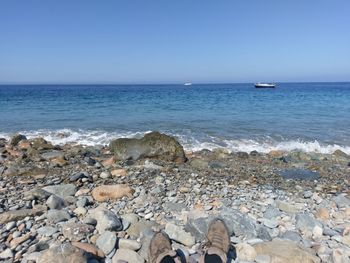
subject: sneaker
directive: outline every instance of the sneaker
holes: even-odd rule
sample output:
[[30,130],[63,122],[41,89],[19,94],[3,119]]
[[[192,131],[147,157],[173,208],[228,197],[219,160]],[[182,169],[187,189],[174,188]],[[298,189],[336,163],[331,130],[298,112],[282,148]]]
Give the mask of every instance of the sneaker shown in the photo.
[[172,250],[171,243],[169,238],[165,233],[159,232],[155,234],[151,240],[150,244],[149,255],[149,262],[152,263],[160,263],[164,260],[169,258],[172,263],[171,259],[172,259],[174,263],[181,263],[181,262],[178,258],[176,252]]
[[216,258],[219,260],[215,260],[215,262],[220,262],[225,263],[227,262],[227,254],[229,250],[230,244],[230,238],[228,230],[226,225],[223,220],[219,219],[214,219],[210,224],[208,230],[207,236],[208,242],[203,254],[201,257],[200,262],[203,263],[209,262],[210,257],[210,262],[214,262],[212,259]]

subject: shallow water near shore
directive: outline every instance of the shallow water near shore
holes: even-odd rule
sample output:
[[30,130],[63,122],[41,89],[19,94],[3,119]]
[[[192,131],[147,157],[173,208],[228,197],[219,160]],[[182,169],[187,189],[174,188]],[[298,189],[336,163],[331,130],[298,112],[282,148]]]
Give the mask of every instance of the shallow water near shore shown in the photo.
[[0,137],[8,138],[12,133],[21,132],[30,137],[42,136],[56,144],[77,143],[89,145],[106,144],[112,139],[119,137],[141,137],[146,131],[157,130],[176,136],[187,150],[212,149],[218,147],[223,147],[233,151],[253,151],[266,152],[276,149],[288,151],[297,150],[312,152],[330,153],[338,149],[350,154],[350,83],[280,83],[276,89],[255,89],[252,84],[213,84],[185,86],[181,85],[32,85],[0,86]]

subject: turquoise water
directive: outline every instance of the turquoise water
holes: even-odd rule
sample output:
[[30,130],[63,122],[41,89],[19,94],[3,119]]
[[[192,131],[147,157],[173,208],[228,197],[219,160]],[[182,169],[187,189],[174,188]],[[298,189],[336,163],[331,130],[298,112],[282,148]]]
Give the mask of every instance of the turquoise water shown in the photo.
[[350,83],[280,83],[276,89],[257,89],[251,84],[176,85],[32,85],[0,86],[0,137],[8,137],[15,132],[21,132],[31,137],[40,135],[56,143],[74,142],[90,145],[107,143],[111,139],[124,136],[137,137],[148,131],[157,130],[176,136],[184,145],[186,149],[194,149],[224,147],[234,151],[243,150],[248,151],[252,150],[267,151],[274,149],[292,150],[297,149],[308,151],[329,152],[340,149],[350,153]]

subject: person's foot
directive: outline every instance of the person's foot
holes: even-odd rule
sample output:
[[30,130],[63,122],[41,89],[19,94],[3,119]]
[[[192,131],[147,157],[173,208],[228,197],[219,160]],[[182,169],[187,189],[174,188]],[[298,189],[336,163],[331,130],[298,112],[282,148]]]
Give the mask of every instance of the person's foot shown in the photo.
[[212,262],[218,262],[227,263],[227,254],[229,250],[230,242],[230,238],[228,230],[226,225],[223,220],[219,219],[214,219],[210,224],[208,230],[207,237],[208,241],[207,246],[202,256],[200,261],[201,263]]
[[177,263],[175,262],[180,262],[177,258],[176,252],[172,250],[171,243],[169,238],[165,233],[159,232],[155,234],[151,240],[150,244],[149,255],[149,262],[152,263],[172,262]]

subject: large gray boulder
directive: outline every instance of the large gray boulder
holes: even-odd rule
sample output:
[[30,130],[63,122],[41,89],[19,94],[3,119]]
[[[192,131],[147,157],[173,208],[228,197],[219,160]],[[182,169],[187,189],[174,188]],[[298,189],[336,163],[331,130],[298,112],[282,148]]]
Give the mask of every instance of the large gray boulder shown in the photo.
[[173,162],[182,163],[186,161],[185,154],[183,148],[180,143],[176,141],[176,139],[170,136],[156,132],[152,132],[147,134],[141,139],[129,138],[122,138],[114,140],[110,144],[110,149],[114,154],[117,159],[122,160],[135,160],[143,158],[153,158]]

